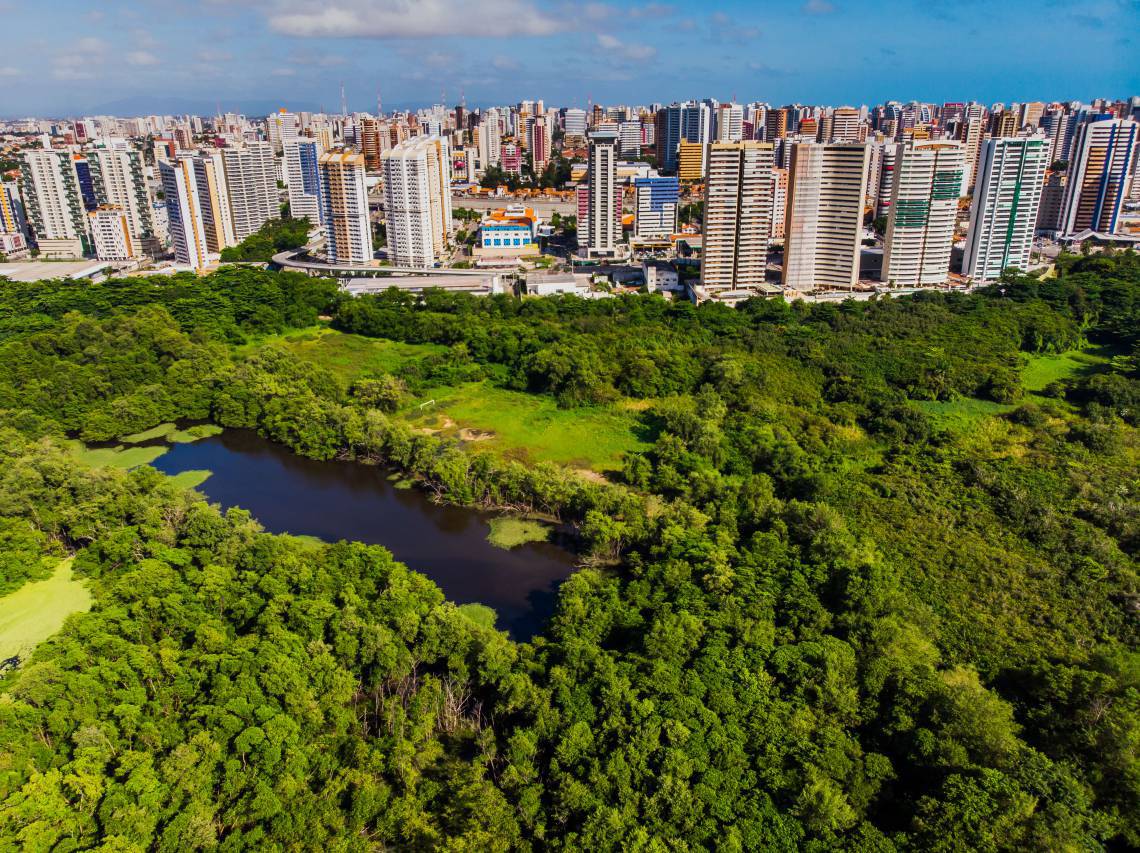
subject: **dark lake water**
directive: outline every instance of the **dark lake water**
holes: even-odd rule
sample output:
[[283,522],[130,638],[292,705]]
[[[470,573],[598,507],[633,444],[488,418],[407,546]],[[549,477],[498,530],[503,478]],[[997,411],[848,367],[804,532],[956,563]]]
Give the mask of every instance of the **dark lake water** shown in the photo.
[[435,581],[449,600],[459,604],[477,602],[494,608],[498,615],[497,626],[518,639],[528,639],[540,630],[552,612],[557,585],[574,570],[575,560],[569,551],[550,542],[526,544],[507,551],[487,543],[489,513],[465,508],[435,505],[419,489],[398,489],[386,479],[390,472],[378,467],[346,462],[323,462],[302,458],[248,430],[229,430],[220,435],[186,444],[175,444],[151,465],[169,474],[205,468],[214,473],[199,488],[213,504],[246,509],[270,532],[313,535],[327,541],[352,540],[385,546],[396,559]]

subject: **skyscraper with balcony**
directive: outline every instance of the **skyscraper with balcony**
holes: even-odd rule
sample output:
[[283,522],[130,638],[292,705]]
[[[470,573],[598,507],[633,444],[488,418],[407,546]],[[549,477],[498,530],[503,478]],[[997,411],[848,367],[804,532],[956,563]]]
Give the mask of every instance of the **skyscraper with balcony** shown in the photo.
[[832,144],[798,143],[793,146],[788,175],[783,282],[786,287],[801,291],[836,288],[853,288],[858,280],[865,190],[870,159],[869,147],[864,144]]
[[371,227],[365,179],[365,160],[362,154],[339,150],[321,154],[318,161],[322,218],[326,226],[326,252],[330,263],[363,265],[371,262],[373,256]]
[[155,229],[141,154],[137,150],[124,148],[100,148],[88,153],[87,160],[92,175],[96,197],[100,206],[112,206],[118,208],[126,218],[133,249],[137,253],[143,251],[143,241],[153,241]]
[[80,257],[91,251],[86,212],[74,158],[67,152],[51,150],[29,150],[24,152],[21,161],[21,181],[27,216],[41,254],[47,257]]
[[772,192],[773,146],[767,143],[745,141],[738,143],[712,143],[708,153],[708,172],[705,191],[701,288],[711,295],[725,291],[760,288],[765,282],[768,245],[772,214]]
[[180,156],[173,160],[159,163],[159,173],[167,214],[169,234],[176,262],[190,266],[201,272],[207,267],[211,259],[206,240],[192,156]]
[[[233,223],[234,235],[239,242],[257,231],[269,220],[280,218],[280,212],[273,149],[268,142],[252,142],[239,147],[222,149],[226,183]],[[296,139],[285,142],[290,145]]]
[[1024,138],[997,138],[988,140],[983,147],[981,162],[972,200],[969,230],[965,248],[963,272],[976,281],[983,282],[997,279],[1008,266],[1027,270],[1048,165],[1049,141],[1041,137]]
[[1121,208],[1137,148],[1140,125],[1133,121],[1108,118],[1083,123],[1078,128],[1074,139],[1060,226],[1061,234],[1072,235],[1087,229],[1112,234],[1118,229]]
[[235,246],[239,241],[235,234],[222,150],[212,149],[201,152],[192,158],[192,168],[207,249],[210,254],[218,255],[227,247]]
[[606,258],[617,256],[622,237],[622,188],[618,182],[616,169],[619,142],[617,133],[609,130],[597,130],[589,135],[586,184],[579,191],[579,210],[578,235],[579,245],[589,257]]
[[438,136],[422,136],[407,140],[384,154],[382,160],[385,217],[390,258],[398,266],[431,267],[443,259],[451,228],[450,157],[447,142]]
[[901,145],[896,156],[891,204],[886,233],[882,279],[894,288],[943,285],[948,279],[955,222],[963,178],[963,144],[954,142],[924,141]]

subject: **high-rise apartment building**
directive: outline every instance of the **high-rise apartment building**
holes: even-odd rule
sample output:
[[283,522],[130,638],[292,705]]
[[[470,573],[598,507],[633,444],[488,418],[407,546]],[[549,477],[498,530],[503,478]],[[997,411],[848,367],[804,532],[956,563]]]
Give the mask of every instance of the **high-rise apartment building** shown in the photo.
[[639,239],[668,239],[676,229],[679,194],[679,181],[677,177],[651,177],[634,179],[636,203],[635,236]]
[[618,136],[615,132],[599,130],[591,133],[589,137],[586,184],[579,196],[578,241],[589,257],[613,257],[617,255],[622,236],[622,189],[617,179],[616,167],[618,156]]
[[326,227],[326,251],[329,261],[334,264],[368,264],[373,258],[372,235],[365,179],[366,169],[364,155],[341,150],[322,153],[318,161],[322,218]]
[[1113,234],[1117,230],[1121,208],[1136,154],[1140,124],[1130,120],[1101,119],[1080,124],[1074,139],[1060,229],[1061,233],[1071,236],[1086,229]]
[[25,235],[26,221],[23,204],[20,199],[18,185],[14,182],[6,182],[0,181],[0,233]]
[[270,145],[274,152],[282,152],[285,144],[297,139],[299,134],[297,116],[283,109],[267,117],[267,132]]
[[[252,142],[239,147],[222,149],[226,183],[232,215],[234,235],[239,242],[259,230],[268,220],[280,218],[280,207],[276,179],[274,153],[270,144],[262,142]],[[296,141],[295,137],[285,142],[289,144]]]
[[869,146],[856,143],[838,143],[832,144],[798,143],[793,146],[789,170],[785,227],[783,282],[786,287],[801,291],[836,288],[853,288],[858,281],[865,191],[870,158]]
[[785,238],[786,213],[789,181],[787,169],[779,168],[772,168],[773,196],[772,215],[769,239],[781,240]]
[[1051,236],[1055,235],[1059,230],[1067,180],[1067,175],[1062,172],[1053,172],[1047,176],[1044,185],[1036,222],[1036,231]]
[[895,177],[897,154],[900,143],[892,142],[886,142],[881,145],[881,157],[879,167],[879,176],[876,195],[875,217],[889,216]]
[[204,236],[208,253],[218,255],[226,248],[236,245],[239,241],[235,233],[222,150],[212,149],[200,153],[192,158],[193,174]]
[[1039,127],[1046,105],[1042,102],[1028,102],[1021,105],[1020,117],[1020,126],[1035,128]]
[[96,197],[100,206],[113,206],[119,208],[126,219],[134,250],[138,252],[143,251],[143,240],[153,240],[155,229],[141,154],[137,150],[124,148],[100,148],[88,153],[87,160],[92,174]]
[[979,118],[973,118],[967,120],[962,127],[962,140],[964,144],[964,154],[963,183],[960,192],[962,196],[968,195],[972,192],[975,181],[983,143],[988,137],[986,133],[984,120]]
[[963,272],[977,282],[996,280],[1008,266],[1027,271],[1048,162],[1049,142],[1041,137],[997,138],[986,141],[972,200],[969,230],[965,248]]
[[284,164],[288,191],[290,214],[293,219],[307,218],[312,226],[324,224],[321,213],[319,159],[322,148],[317,139],[301,139],[286,146],[284,150]]
[[382,161],[385,217],[390,258],[396,266],[431,267],[442,260],[451,231],[450,155],[446,141],[437,136],[420,136],[402,143],[384,154]]
[[766,143],[746,141],[738,143],[714,143],[709,147],[704,217],[701,286],[707,293],[759,288],[765,283],[768,243],[772,214],[772,191],[773,145]]
[[823,141],[838,142],[862,142],[866,139],[865,127],[862,122],[860,111],[853,107],[844,106],[835,109],[830,116],[830,133]]
[[481,170],[485,171],[492,166],[500,166],[501,158],[501,147],[502,143],[500,117],[498,111],[494,109],[488,109],[482,113],[480,123],[478,127],[478,144],[479,166]]
[[640,157],[643,137],[642,126],[640,120],[622,121],[619,126],[619,142],[621,157],[632,158]]
[[993,114],[991,125],[991,135],[995,137],[1010,137],[1015,136],[1019,128],[1019,118],[1017,112],[1010,109]]
[[565,110],[564,119],[564,131],[566,136],[584,138],[586,134],[587,122],[587,115],[585,111],[577,108],[569,108]]
[[526,121],[527,148],[530,154],[533,171],[535,175],[540,175],[545,168],[551,157],[552,132],[549,119],[545,114],[528,117]]
[[744,113],[743,108],[740,104],[732,103],[725,103],[718,106],[716,110],[716,140],[722,142],[739,142],[743,140],[743,119]]
[[138,244],[132,240],[131,227],[124,210],[117,205],[106,205],[88,213],[89,224],[96,256],[100,261],[127,261],[139,256]]
[[707,153],[707,143],[693,142],[682,139],[677,148],[677,172],[680,180],[686,182],[699,182],[703,180],[705,175],[705,165]]
[[81,257],[91,250],[85,206],[74,157],[67,152],[50,150],[30,150],[24,152],[21,162],[21,179],[27,217],[35,236],[41,255],[48,257]]
[[944,284],[948,279],[955,222],[963,178],[963,145],[956,142],[927,141],[909,143],[900,147],[896,157],[891,204],[886,234],[882,278],[893,287],[913,287]]
[[786,108],[774,108],[767,111],[764,137],[766,142],[774,142],[775,140],[784,138],[789,132],[789,110]]
[[209,265],[210,254],[207,246],[195,176],[193,159],[189,156],[182,156],[171,161],[159,162],[159,173],[167,214],[169,234],[176,262],[191,266],[200,272]]

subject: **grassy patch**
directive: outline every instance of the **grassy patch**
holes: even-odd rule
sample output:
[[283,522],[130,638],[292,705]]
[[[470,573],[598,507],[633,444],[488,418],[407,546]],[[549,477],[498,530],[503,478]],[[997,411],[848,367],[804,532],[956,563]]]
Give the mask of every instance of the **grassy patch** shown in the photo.
[[60,562],[50,578],[25,584],[18,590],[0,599],[0,659],[6,659],[15,655],[25,659],[35,646],[57,632],[71,613],[90,610],[92,598],[84,583],[72,577],[72,558]]
[[208,470],[188,470],[169,476],[172,483],[179,488],[194,489],[202,485],[213,473]]
[[338,376],[346,385],[360,377],[384,373],[395,373],[406,364],[431,355],[445,352],[447,347],[431,344],[417,345],[342,333],[325,328],[264,338],[259,344],[279,343],[303,359],[326,368]]
[[956,431],[972,427],[987,417],[1012,411],[1016,406],[979,399],[962,397],[949,401],[915,401],[915,405],[929,416],[940,426],[951,431]]
[[432,391],[428,397],[436,399],[436,405],[422,412],[413,406],[404,415],[418,426],[434,428],[450,420],[451,425],[440,430],[443,434],[458,436],[463,429],[488,434],[480,437],[479,447],[493,449],[506,455],[537,462],[545,461],[603,472],[620,469],[623,452],[645,450],[650,446],[638,413],[620,404],[561,410],[552,398],[494,387],[487,383],[470,383],[464,385]]
[[488,629],[494,629],[497,616],[496,612],[491,607],[477,603],[469,603],[458,606],[459,612],[475,624]]
[[315,550],[324,547],[327,543],[318,537],[305,534],[281,534],[291,540],[311,548]]
[[184,430],[177,430],[169,434],[168,438],[171,442],[180,443],[190,443],[201,439],[220,434],[224,431],[223,427],[213,424],[200,424]]
[[92,467],[110,467],[129,469],[149,464],[167,452],[169,448],[165,446],[126,447],[121,446],[98,448],[91,448],[78,441],[71,441],[69,446],[73,454],[82,462]]
[[119,440],[127,444],[135,444],[153,440],[167,436],[176,430],[176,425],[173,423],[163,423],[148,430],[123,437]]
[[507,550],[530,542],[545,541],[549,538],[550,530],[547,525],[535,520],[513,516],[503,516],[489,520],[490,531],[486,539],[494,546]]
[[1029,357],[1022,371],[1022,380],[1024,388],[1030,392],[1042,391],[1054,382],[1076,376],[1092,373],[1109,363],[1110,359],[1096,350],[1073,350],[1058,354],[1044,354]]

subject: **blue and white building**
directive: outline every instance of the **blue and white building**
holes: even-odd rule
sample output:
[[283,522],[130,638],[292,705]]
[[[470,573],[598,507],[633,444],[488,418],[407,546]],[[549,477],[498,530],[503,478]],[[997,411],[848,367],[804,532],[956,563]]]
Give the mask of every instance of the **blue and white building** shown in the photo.
[[636,215],[634,237],[639,240],[651,240],[668,239],[676,229],[679,194],[679,180],[676,176],[636,178],[634,182],[636,198]]

